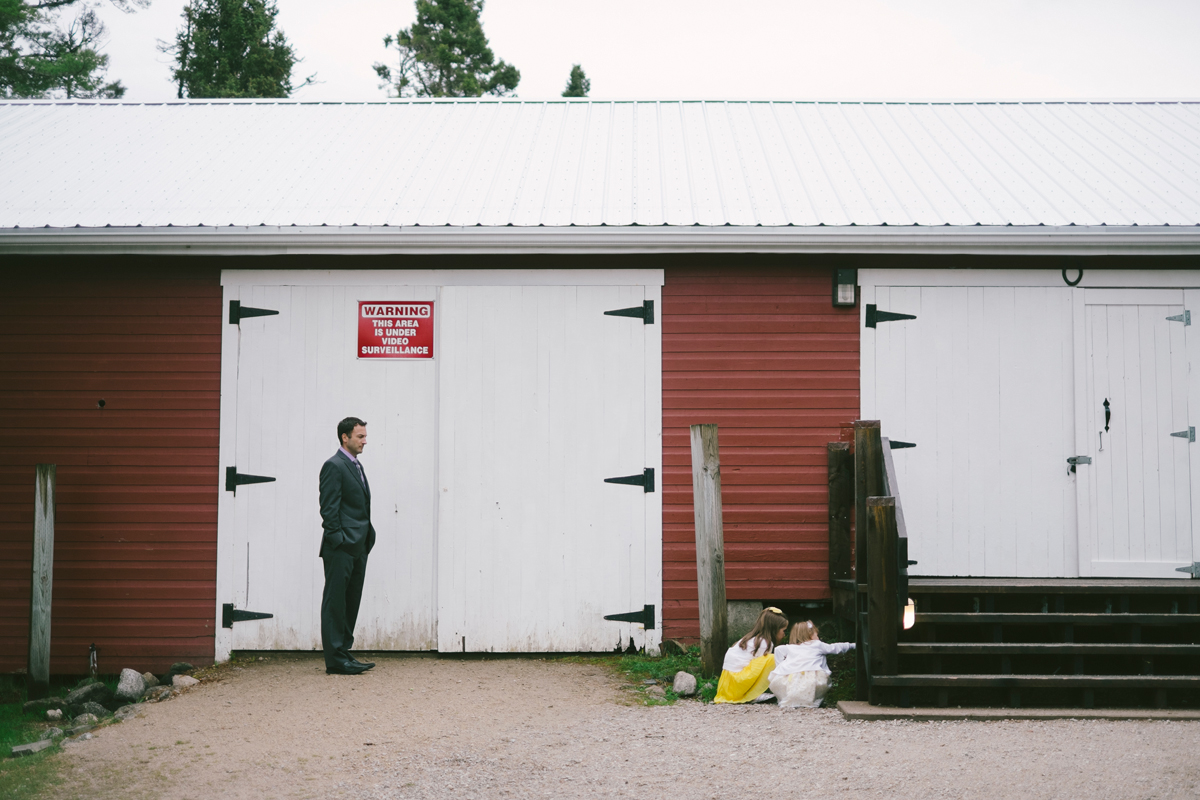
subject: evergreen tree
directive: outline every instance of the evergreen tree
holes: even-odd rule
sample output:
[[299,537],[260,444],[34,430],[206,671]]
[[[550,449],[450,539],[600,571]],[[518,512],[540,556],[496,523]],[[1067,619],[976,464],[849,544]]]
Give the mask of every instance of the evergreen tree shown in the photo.
[[292,69],[300,60],[283,32],[275,29],[278,11],[274,0],[190,0],[183,10],[184,25],[177,34],[174,45],[163,45],[160,49],[175,56],[172,77],[178,88],[178,97],[201,98],[288,97],[294,90],[313,83],[315,76],[310,76],[297,87],[292,86]]
[[563,97],[587,97],[590,91],[590,82],[581,66],[577,64],[572,67],[567,85],[562,94]]
[[384,47],[395,47],[399,54],[399,65],[393,69],[382,63],[375,63],[374,69],[383,81],[381,87],[393,91],[396,97],[477,97],[486,94],[500,96],[512,94],[520,79],[519,70],[501,60],[497,62],[479,21],[485,0],[416,0],[417,19],[410,28],[403,29],[394,37],[390,35],[384,37]]
[[[118,98],[126,91],[119,81],[105,83],[108,57],[99,51],[105,36],[105,28],[96,11],[96,4],[85,0],[0,0],[0,97],[55,98]],[[114,5],[125,12],[148,5],[149,0],[110,0]]]

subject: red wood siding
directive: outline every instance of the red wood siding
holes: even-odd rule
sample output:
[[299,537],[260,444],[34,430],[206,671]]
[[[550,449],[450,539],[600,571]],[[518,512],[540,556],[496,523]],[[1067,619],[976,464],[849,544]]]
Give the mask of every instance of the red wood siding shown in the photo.
[[859,334],[857,309],[836,309],[831,306],[831,269],[765,266],[731,257],[725,266],[667,268],[662,302],[663,348],[664,466],[663,622],[666,638],[693,639],[699,635],[691,479],[689,425],[697,423],[719,424],[727,593],[730,600],[798,600],[827,598],[827,497],[826,444],[839,438],[841,425],[856,419],[859,407]]
[[9,268],[0,302],[0,673],[26,668],[35,463],[57,463],[58,484],[50,671],[59,675],[87,672],[89,644],[96,643],[102,673],[124,668],[163,671],[174,661],[211,664],[214,652],[220,378],[221,290],[216,268],[123,269],[106,260],[87,269],[59,270],[41,260]]

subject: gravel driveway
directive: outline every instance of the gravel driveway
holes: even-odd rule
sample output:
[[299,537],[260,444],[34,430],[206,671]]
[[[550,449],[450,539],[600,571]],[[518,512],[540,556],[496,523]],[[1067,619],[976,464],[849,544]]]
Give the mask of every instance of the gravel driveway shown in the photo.
[[721,707],[685,701],[669,707],[641,707],[606,666],[538,660],[465,661],[382,657],[376,669],[360,677],[326,676],[319,658],[295,656],[219,670],[213,679],[169,702],[146,706],[142,716],[99,730],[93,740],[70,745],[64,753],[68,783],[54,797],[123,798],[587,798],[594,797],[689,798],[813,797],[958,798],[1200,798],[1200,722],[1163,721],[945,722],[847,722],[834,710],[783,710],[773,706]]

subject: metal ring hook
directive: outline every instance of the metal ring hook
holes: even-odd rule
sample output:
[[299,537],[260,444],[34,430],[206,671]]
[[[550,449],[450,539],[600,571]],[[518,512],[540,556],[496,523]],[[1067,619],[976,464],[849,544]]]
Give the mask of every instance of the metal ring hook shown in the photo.
[[1078,285],[1081,281],[1083,277],[1084,271],[1081,267],[1078,270],[1078,276],[1074,282],[1073,282],[1067,278],[1067,269],[1063,268],[1061,271],[1062,277],[1065,283],[1069,286],[1073,287]]

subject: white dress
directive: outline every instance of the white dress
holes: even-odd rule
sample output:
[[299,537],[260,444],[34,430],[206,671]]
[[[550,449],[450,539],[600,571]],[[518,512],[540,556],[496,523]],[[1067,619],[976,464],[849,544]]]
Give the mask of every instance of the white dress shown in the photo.
[[801,707],[816,708],[820,706],[824,697],[831,685],[830,673],[826,656],[848,652],[856,646],[848,642],[828,644],[815,639],[801,644],[775,647],[775,668],[769,676],[770,689],[782,707]]

